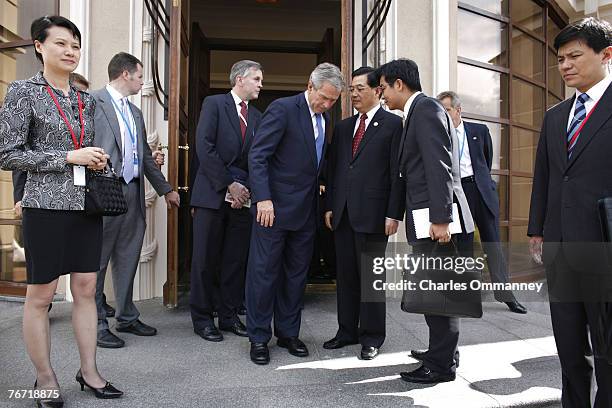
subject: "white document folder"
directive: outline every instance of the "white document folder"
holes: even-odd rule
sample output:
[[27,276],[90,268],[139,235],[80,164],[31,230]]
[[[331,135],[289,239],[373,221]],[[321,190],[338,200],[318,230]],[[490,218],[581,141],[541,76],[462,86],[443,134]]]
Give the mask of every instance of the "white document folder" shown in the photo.
[[[414,222],[415,232],[417,239],[427,238],[431,237],[429,233],[431,224],[429,216],[429,208],[412,210],[412,214]],[[454,234],[461,233],[462,231],[457,203],[452,203],[452,214],[453,222],[449,226],[451,235]]]

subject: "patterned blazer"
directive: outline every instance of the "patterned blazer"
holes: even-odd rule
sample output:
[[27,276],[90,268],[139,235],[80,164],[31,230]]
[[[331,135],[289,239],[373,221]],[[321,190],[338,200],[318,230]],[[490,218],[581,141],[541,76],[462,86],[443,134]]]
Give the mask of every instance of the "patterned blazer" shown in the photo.
[[[7,170],[17,170],[28,171],[22,202],[22,207],[62,210],[83,210],[85,193],[83,186],[74,186],[72,165],[68,164],[66,160],[67,152],[75,149],[70,133],[46,87],[48,83],[40,72],[30,79],[16,81],[10,84],[3,105],[0,109],[0,168]],[[71,85],[69,96],[53,88],[58,101],[72,127],[76,137],[80,140],[81,128],[79,119],[77,91],[84,106],[83,115],[85,131],[83,147],[93,146],[95,100],[88,93],[79,91]]]

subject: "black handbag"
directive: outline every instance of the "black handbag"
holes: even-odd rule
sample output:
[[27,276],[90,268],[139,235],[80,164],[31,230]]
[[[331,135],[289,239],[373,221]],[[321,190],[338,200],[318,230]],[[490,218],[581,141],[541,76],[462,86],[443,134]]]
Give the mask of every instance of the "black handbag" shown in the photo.
[[[402,297],[401,308],[404,312],[451,317],[478,318],[483,317],[480,285],[475,288],[471,285],[475,281],[481,282],[481,270],[466,270],[459,274],[453,269],[435,268],[421,268],[413,273],[408,272],[403,275],[409,289],[404,289]],[[451,258],[455,259],[461,258],[452,240],[448,245],[451,245],[451,251],[442,249],[442,244],[436,244],[429,258],[433,259],[439,257],[446,259]],[[447,289],[437,289],[446,285],[454,285]]]
[[128,209],[127,201],[123,192],[123,181],[115,173],[109,160],[105,169],[101,171],[95,171],[87,169],[86,185],[85,190],[85,211],[87,215],[102,216],[118,216],[126,213]]

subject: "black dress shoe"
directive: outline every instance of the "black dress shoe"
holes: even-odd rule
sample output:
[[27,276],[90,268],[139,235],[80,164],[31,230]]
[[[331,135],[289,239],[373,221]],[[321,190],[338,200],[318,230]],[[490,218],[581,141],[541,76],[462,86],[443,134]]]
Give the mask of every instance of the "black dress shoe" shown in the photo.
[[520,314],[525,314],[527,313],[527,309],[521,304],[516,300],[512,301],[504,302],[508,307],[510,311]]
[[432,371],[428,368],[422,365],[420,367],[410,372],[400,372],[401,379],[407,382],[428,384],[444,382],[454,381],[456,377],[455,373],[443,374]]
[[[35,402],[37,407],[42,408],[61,408],[65,405],[62,397],[58,390],[52,389],[47,389],[45,394],[46,394],[45,398],[35,398]],[[34,390],[38,389],[37,388],[37,381],[35,381],[34,386]]]
[[143,323],[139,320],[136,320],[127,326],[117,326],[115,327],[118,332],[125,332],[140,336],[153,336],[157,334],[157,329]]
[[103,348],[122,348],[125,344],[124,340],[123,340],[114,334],[108,329],[104,329],[97,332],[97,346]]
[[375,358],[378,354],[380,350],[376,347],[368,346],[362,346],[360,357],[363,360],[371,360]]
[[113,307],[106,303],[103,304],[103,308],[105,311],[107,319],[109,317],[114,317],[115,315],[115,310]]
[[256,364],[261,365],[267,365],[270,361],[269,349],[266,343],[252,342],[250,349],[250,357],[252,361]]
[[79,383],[81,387],[81,391],[84,391],[85,386],[92,390],[96,398],[103,399],[115,399],[121,397],[123,394],[123,392],[115,388],[110,382],[106,382],[105,386],[102,388],[95,388],[86,383],[83,377],[80,368],[76,375],[75,379]]
[[290,354],[299,357],[305,357],[309,355],[309,352],[305,344],[297,337],[289,337],[285,338],[278,338],[277,343],[278,347],[287,348]]
[[223,326],[219,325],[220,330],[224,331],[228,331],[233,333],[238,336],[244,337],[248,337],[247,329],[243,323],[239,321],[236,322],[229,326]]
[[247,311],[246,308],[247,307],[242,306],[238,309],[237,314],[241,316],[245,316]]
[[214,326],[208,326],[202,329],[194,329],[194,332],[204,339],[208,341],[217,342],[219,342],[223,340],[223,336],[219,330],[213,325]]
[[[411,350],[410,355],[414,358],[420,361],[422,361],[428,350]],[[457,368],[459,367],[459,361],[460,357],[458,349],[455,353],[454,357],[456,369]]]
[[328,349],[337,349],[342,348],[349,345],[353,345],[359,343],[356,341],[347,341],[339,339],[335,337],[323,343],[323,348]]

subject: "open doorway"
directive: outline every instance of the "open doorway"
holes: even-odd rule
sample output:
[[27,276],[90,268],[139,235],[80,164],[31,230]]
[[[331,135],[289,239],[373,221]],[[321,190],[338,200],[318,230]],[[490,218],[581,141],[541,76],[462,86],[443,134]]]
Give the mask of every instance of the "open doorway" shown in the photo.
[[[191,175],[198,164],[195,152],[195,135],[202,101],[207,95],[229,92],[229,72],[233,63],[244,58],[260,62],[264,69],[263,89],[254,105],[263,112],[272,100],[305,90],[310,72],[319,62],[332,62],[350,73],[350,67],[343,66],[341,61],[350,48],[350,44],[342,30],[343,7],[347,5],[347,0],[230,0],[223,1],[209,0],[192,0],[178,12],[182,18],[173,17],[173,21],[181,25],[181,35],[175,34],[175,40],[180,43],[181,63],[176,63],[174,76],[171,68],[170,82],[175,81],[180,93],[173,98],[176,106],[173,120],[172,96],[170,102],[169,140],[172,144],[172,131],[176,133],[178,149],[176,173],[182,194],[181,202],[189,202]],[[191,218],[188,205],[178,211],[176,227],[169,221],[168,281],[164,289],[164,300],[167,305],[176,305],[178,301],[177,293],[188,291],[192,248]],[[332,120],[341,118],[341,105],[339,102],[332,113]]]

